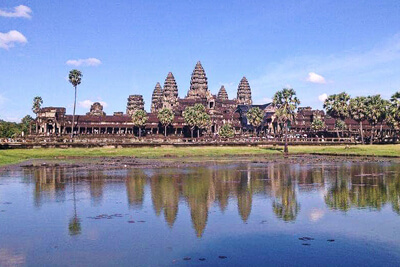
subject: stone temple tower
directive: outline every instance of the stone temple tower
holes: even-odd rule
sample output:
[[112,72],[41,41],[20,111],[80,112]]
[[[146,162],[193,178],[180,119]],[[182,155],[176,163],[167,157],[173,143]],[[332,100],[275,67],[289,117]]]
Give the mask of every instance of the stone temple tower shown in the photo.
[[172,109],[178,105],[178,90],[176,82],[174,77],[172,73],[170,72],[169,72],[165,80],[164,85],[162,99],[162,108],[167,108]]
[[217,98],[217,99],[222,100],[228,100],[228,95],[226,90],[224,86],[222,85],[218,93]]
[[128,98],[126,113],[131,116],[132,115],[138,110],[144,110],[144,103],[143,96],[141,95],[130,95]]
[[158,110],[162,102],[163,91],[161,87],[160,83],[157,82],[157,83],[153,91],[152,97],[151,112],[152,113],[156,113]]
[[246,77],[243,77],[240,82],[238,87],[237,94],[237,103],[240,105],[252,105],[251,90],[248,80],[247,81]]
[[193,72],[191,77],[190,88],[187,95],[187,98],[191,99],[200,98],[207,98],[208,94],[208,84],[206,75],[200,61],[198,61]]

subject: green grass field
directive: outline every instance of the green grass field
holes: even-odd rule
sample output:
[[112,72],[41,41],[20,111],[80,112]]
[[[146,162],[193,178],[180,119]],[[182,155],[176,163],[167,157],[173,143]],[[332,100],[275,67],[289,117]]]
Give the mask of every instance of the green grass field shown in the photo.
[[[75,148],[61,149],[57,148],[41,149],[20,149],[0,150],[0,165],[5,165],[17,163],[32,159],[47,159],[81,157],[85,158],[92,157],[115,156],[133,156],[139,158],[153,158],[176,157],[180,158],[193,157],[217,157],[248,156],[282,155],[282,147],[224,147],[168,147],[153,147],[131,148]],[[368,156],[400,157],[400,145],[367,145],[363,146],[359,145],[350,147],[340,146],[289,146],[289,154],[318,154],[341,155]]]

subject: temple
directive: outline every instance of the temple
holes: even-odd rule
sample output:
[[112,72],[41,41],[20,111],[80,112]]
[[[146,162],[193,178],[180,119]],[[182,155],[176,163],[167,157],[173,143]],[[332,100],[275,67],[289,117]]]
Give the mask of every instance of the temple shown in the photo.
[[[174,120],[167,128],[167,135],[171,138],[190,138],[190,130],[183,117],[183,112],[186,107],[202,103],[210,117],[211,121],[209,126],[201,135],[210,137],[218,135],[221,126],[228,123],[233,126],[236,137],[254,131],[254,127],[248,123],[246,114],[250,108],[257,107],[263,111],[264,117],[258,132],[265,136],[276,133],[280,125],[275,117],[275,108],[269,103],[254,105],[249,81],[244,76],[238,83],[236,98],[230,100],[223,84],[215,96],[209,89],[207,75],[200,61],[196,64],[191,76],[190,85],[185,98],[179,98],[178,87],[174,75],[169,71],[162,88],[160,82],[157,82],[152,94],[150,109],[147,122],[143,129],[133,126],[132,115],[138,110],[144,110],[144,100],[142,95],[134,94],[127,98],[126,112],[115,112],[111,115],[107,115],[103,110],[103,106],[98,102],[94,103],[86,115],[76,115],[74,128],[72,125],[72,115],[67,115],[65,107],[45,107],[40,109],[36,121],[36,135],[45,136],[53,135],[58,136],[69,135],[73,132],[77,135],[94,135],[98,136],[105,135],[138,135],[138,131],[142,130],[142,136],[149,137],[163,136],[163,128],[159,121],[157,115],[160,110],[166,108],[172,110],[174,114]],[[325,122],[325,129],[322,129],[327,133],[334,133],[335,121],[320,110],[313,110],[309,107],[303,107],[298,109],[296,120],[291,125],[291,131],[298,133],[307,133],[312,132],[311,125],[313,121],[318,118]],[[359,123],[347,118],[346,123],[351,131],[357,131]],[[365,121],[364,130],[370,129],[369,123]],[[194,136],[198,137],[199,131]]]

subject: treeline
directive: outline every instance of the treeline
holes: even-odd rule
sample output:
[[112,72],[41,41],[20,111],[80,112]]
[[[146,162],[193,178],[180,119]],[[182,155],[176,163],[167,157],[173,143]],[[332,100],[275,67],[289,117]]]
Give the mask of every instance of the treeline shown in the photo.
[[9,122],[2,120],[0,120],[0,138],[15,138],[20,137],[24,134],[24,135],[29,134],[30,130],[34,130],[35,129],[29,127],[35,127],[31,124],[34,120],[30,115],[26,115],[19,123],[15,122]]

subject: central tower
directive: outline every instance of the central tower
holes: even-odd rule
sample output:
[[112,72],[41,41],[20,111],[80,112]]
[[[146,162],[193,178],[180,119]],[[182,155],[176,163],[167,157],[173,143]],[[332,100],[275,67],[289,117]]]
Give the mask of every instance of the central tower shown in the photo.
[[208,84],[206,74],[202,66],[200,61],[198,61],[192,73],[190,85],[190,88],[187,95],[187,98],[191,99],[200,98],[207,98],[208,92]]

